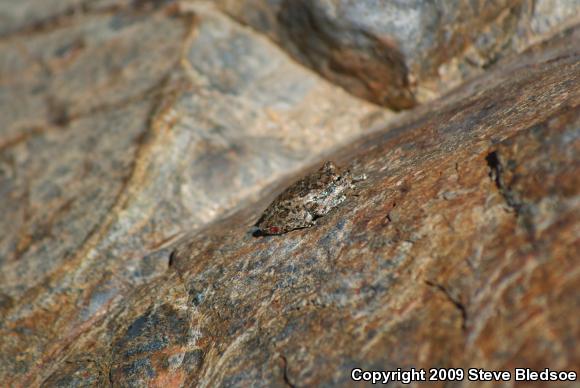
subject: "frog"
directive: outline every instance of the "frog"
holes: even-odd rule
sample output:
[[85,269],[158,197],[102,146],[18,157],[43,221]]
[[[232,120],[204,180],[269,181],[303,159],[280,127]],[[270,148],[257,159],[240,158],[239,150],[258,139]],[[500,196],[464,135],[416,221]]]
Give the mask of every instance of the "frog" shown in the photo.
[[353,176],[349,169],[341,169],[332,161],[326,161],[319,169],[297,181],[284,190],[266,209],[256,224],[254,236],[281,235],[299,229],[309,228],[317,225],[317,220],[341,205],[356,188],[357,183],[366,179],[366,175]]

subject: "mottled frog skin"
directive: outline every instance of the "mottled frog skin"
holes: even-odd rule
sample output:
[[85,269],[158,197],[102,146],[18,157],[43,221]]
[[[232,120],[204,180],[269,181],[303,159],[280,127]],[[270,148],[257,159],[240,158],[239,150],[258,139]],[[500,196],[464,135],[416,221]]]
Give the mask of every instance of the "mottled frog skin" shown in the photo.
[[298,181],[289,187],[276,198],[265,211],[256,225],[258,229],[256,235],[279,235],[298,229],[311,227],[315,225],[317,219],[325,215],[345,201],[348,195],[355,186],[356,182],[365,179],[366,177],[353,178],[349,170],[342,171],[332,162],[328,161],[318,170]]

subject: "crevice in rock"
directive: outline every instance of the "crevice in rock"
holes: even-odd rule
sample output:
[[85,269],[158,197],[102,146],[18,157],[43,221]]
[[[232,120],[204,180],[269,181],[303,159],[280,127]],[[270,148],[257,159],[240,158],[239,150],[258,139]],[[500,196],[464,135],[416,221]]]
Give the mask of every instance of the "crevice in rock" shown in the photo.
[[292,388],[296,388],[296,385],[291,382],[289,378],[288,371],[288,363],[286,358],[284,355],[280,355],[280,359],[281,358],[283,363],[282,367],[283,373],[283,377],[284,383],[288,386]]
[[442,285],[438,283],[433,282],[429,280],[425,280],[425,284],[443,293],[448,300],[458,309],[461,315],[462,320],[461,327],[463,332],[465,332],[467,328],[467,323],[468,317],[467,310],[464,304],[457,298],[452,295],[447,288]]
[[[527,232],[529,236],[533,239],[535,234],[535,230],[532,218],[532,205],[522,200],[521,196],[517,191],[512,188],[510,184],[506,184],[504,177],[506,165],[502,162],[501,158],[497,151],[491,151],[486,157],[486,161],[490,171],[489,176],[504,199],[508,207],[513,210],[516,216],[521,222],[521,224]],[[508,161],[508,169],[511,162],[513,161]]]
[[494,182],[496,186],[499,190],[503,190],[503,185],[501,180],[502,176],[502,167],[498,156],[497,151],[491,151],[486,157],[486,161],[490,170],[489,174],[490,178]]
[[518,198],[517,193],[510,188],[504,181],[504,164],[502,163],[497,151],[491,151],[486,157],[486,161],[490,170],[489,176],[495,184],[508,206],[513,209],[517,216],[519,216],[522,210],[523,202]]
[[174,268],[174,267],[176,263],[176,259],[177,253],[175,249],[173,250],[172,250],[169,256],[168,261],[168,268]]

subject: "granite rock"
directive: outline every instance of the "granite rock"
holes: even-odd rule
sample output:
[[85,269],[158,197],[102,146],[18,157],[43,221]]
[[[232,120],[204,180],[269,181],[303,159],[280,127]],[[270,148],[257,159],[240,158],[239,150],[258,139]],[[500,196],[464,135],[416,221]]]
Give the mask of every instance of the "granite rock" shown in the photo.
[[525,0],[478,1],[458,0],[427,1],[367,0],[218,0],[219,5],[234,18],[266,34],[287,50],[298,60],[355,95],[377,104],[398,110],[411,108],[419,102],[425,102],[443,94],[467,79],[494,65],[500,59],[522,51],[529,46],[579,22],[580,1]]
[[[136,1],[91,1],[72,12],[30,0],[26,8],[35,11],[7,27],[0,38],[0,213],[0,375],[7,386],[262,386],[351,385],[350,370],[446,367],[508,369],[516,367],[573,369],[580,364],[578,283],[580,134],[580,72],[578,27],[527,48],[519,55],[500,58],[494,66],[442,97],[399,115],[356,97],[300,65],[262,34],[238,23],[210,2]],[[281,236],[253,237],[251,228],[274,197],[299,178],[328,159],[368,178],[359,184],[358,193],[320,219],[315,227],[293,231]],[[2,6],[0,13],[27,14],[23,8]]]
[[[0,113],[3,125],[0,131],[0,282],[1,375],[14,385],[36,385],[52,372],[47,364],[62,361],[75,341],[87,334],[133,289],[165,274],[172,242],[181,235],[197,229],[257,196],[270,183],[312,162],[322,154],[370,129],[374,123],[394,118],[393,114],[354,98],[289,60],[285,53],[269,41],[204,4],[179,4],[169,1],[134,1],[116,2],[98,1],[71,13],[43,15],[50,21],[30,29],[25,22],[20,29],[0,39]],[[86,363],[81,355],[78,368],[100,368],[103,364]]]

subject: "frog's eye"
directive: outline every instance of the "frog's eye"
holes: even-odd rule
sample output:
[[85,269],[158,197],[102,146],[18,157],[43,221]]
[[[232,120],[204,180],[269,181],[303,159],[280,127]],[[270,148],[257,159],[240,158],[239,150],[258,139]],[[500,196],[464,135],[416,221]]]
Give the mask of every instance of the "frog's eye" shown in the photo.
[[276,226],[273,226],[268,229],[268,231],[269,233],[276,234],[280,232],[280,228]]

